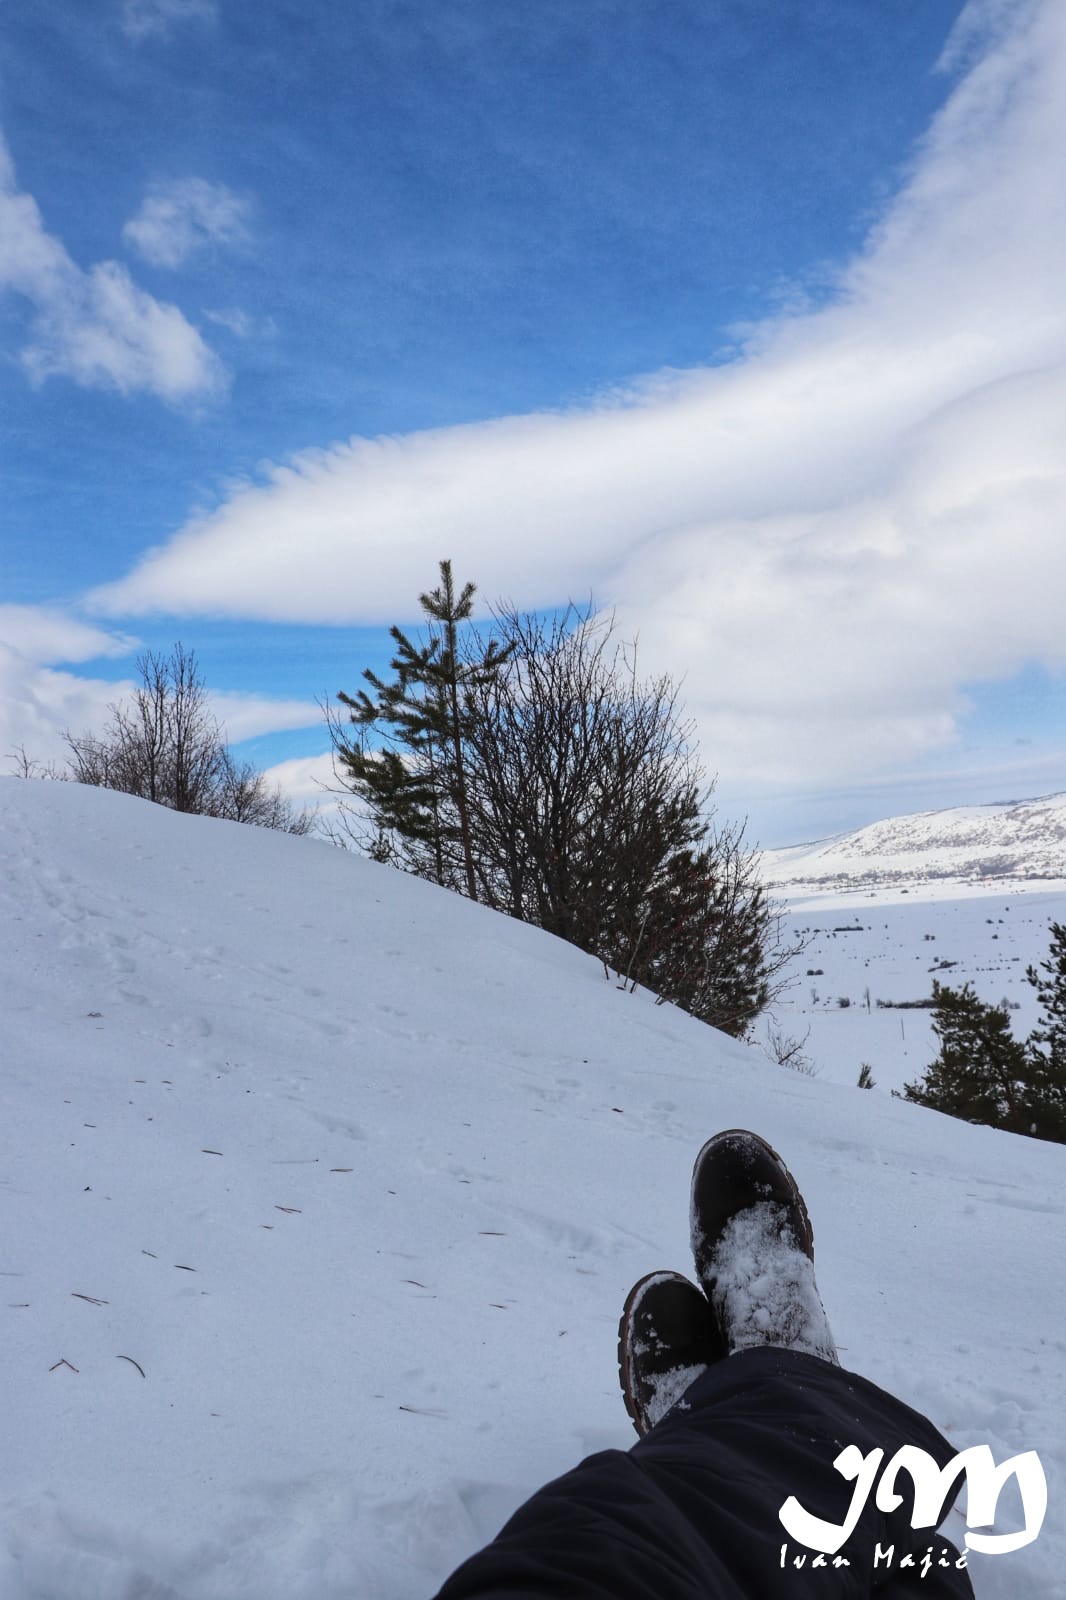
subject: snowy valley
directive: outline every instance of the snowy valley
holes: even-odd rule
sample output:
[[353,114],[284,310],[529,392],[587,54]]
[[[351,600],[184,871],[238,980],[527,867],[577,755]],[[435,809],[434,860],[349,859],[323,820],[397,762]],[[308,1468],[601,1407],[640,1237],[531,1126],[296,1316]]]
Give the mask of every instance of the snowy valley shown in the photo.
[[[774,1026],[780,1038],[797,1042],[804,1069],[831,1081],[855,1085],[862,1064],[869,1064],[879,1090],[898,1089],[921,1075],[937,1048],[928,1011],[914,1004],[930,996],[933,980],[959,989],[969,982],[982,1000],[1009,1008],[1016,1037],[1024,1038],[1037,1021],[1036,998],[1025,969],[1047,959],[1051,921],[1066,922],[1066,795],[999,805],[957,808],[890,819],[827,841],[763,854],[762,874],[782,912],[781,931],[787,942],[804,948],[791,967],[789,987],[777,1005]],[[756,1032],[766,1046],[771,1029],[763,1022]]]

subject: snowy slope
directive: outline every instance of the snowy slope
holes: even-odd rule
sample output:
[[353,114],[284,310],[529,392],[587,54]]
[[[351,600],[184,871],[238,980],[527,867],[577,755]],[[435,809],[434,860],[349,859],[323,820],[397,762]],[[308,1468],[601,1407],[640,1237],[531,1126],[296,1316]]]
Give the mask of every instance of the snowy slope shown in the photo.
[[1066,792],[1035,799],[934,811],[893,818],[830,839],[763,853],[762,872],[766,882],[794,894],[803,889],[849,890],[880,885],[912,885],[942,880],[989,885],[1016,882],[1056,882],[1066,887]]
[[594,962],[552,938],[327,845],[168,812],[100,790],[5,779],[0,782],[3,1145],[0,1160],[4,1452],[0,1453],[0,1597],[19,1600],[417,1600],[489,1534],[532,1488],[591,1450],[633,1442],[615,1382],[615,1325],[625,1291],[647,1269],[686,1265],[690,1161],[713,1129],[754,1126],[782,1150],[804,1188],[815,1224],[820,1282],[844,1361],[923,1409],[958,1443],[1040,1452],[1052,1494],[1040,1539],[1018,1555],[973,1559],[980,1597],[1066,1597],[1066,1290],[1062,1262],[1066,1150],[954,1122],[884,1096],[794,1075],[648,997],[618,993]]

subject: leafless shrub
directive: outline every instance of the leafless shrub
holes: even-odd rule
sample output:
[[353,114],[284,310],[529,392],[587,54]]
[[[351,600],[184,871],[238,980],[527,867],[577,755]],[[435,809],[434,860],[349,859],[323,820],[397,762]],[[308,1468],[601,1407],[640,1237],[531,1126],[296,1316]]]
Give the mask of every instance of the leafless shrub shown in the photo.
[[13,775],[22,779],[42,779],[58,781],[65,780],[68,775],[53,761],[44,762],[27,754],[24,745],[19,745],[9,752],[6,758],[11,766]]
[[809,1026],[801,1039],[788,1035],[778,1023],[771,1019],[768,1023],[764,1045],[765,1050],[770,1059],[779,1065],[806,1076],[814,1077],[818,1076],[818,1068],[804,1051],[810,1034]]
[[167,656],[149,652],[136,659],[140,683],[128,700],[111,705],[109,722],[101,733],[64,734],[69,751],[69,775],[74,781],[136,795],[177,811],[226,818],[299,834],[308,834],[314,820],[306,810],[298,810],[250,764],[237,762],[227,747],[222,729],[210,711],[206,686],[193,653],[178,642]]

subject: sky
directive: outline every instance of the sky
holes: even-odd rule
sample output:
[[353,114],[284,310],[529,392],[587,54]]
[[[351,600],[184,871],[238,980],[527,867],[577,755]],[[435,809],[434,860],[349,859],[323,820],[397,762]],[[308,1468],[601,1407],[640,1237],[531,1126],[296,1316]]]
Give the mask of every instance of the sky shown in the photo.
[[1059,0],[675,1],[366,0],[359,6],[279,0],[5,0],[0,15],[0,751],[59,757],[63,731],[100,727],[144,648],[193,647],[237,749],[304,796],[329,769],[321,702],[385,662],[389,623],[411,624],[444,556],[491,601],[544,610],[592,598],[638,643],[642,669],[678,678],[721,809],[768,848],[821,836],[900,812],[1066,789],[1066,292],[1066,11]]

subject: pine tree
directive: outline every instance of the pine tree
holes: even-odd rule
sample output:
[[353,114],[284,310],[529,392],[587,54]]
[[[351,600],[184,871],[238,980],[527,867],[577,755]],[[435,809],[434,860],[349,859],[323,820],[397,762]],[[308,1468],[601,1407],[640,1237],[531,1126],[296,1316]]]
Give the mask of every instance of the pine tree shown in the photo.
[[389,629],[396,648],[389,667],[396,676],[388,683],[368,668],[363,675],[375,693],[360,689],[354,697],[340,691],[337,699],[350,710],[350,722],[362,730],[354,744],[334,720],[331,724],[336,755],[352,787],[369,808],[374,832],[373,852],[380,861],[395,855],[416,873],[479,899],[469,814],[465,752],[467,690],[492,679],[507,659],[508,649],[491,637],[479,656],[465,660],[459,649],[459,625],[470,618],[476,586],[468,582],[456,595],[450,560],[440,561],[440,586],[418,598],[429,625],[427,638],[414,642],[396,625]]
[[768,1002],[773,963],[770,954],[773,911],[760,884],[753,880],[751,857],[742,849],[739,834],[725,831],[709,846],[701,844],[708,830],[705,823],[699,829],[700,848],[682,848],[669,856],[648,893],[642,939],[635,946],[630,972],[665,1001],[669,1001],[730,1035],[742,1037]]
[[1052,922],[1049,927],[1052,937],[1049,959],[1037,967],[1030,965],[1025,973],[1029,982],[1036,990],[1041,1009],[1041,1020],[1030,1035],[1026,1045],[1032,1082],[1034,1130],[1039,1136],[1066,1143],[1066,925]]
[[1066,925],[1052,922],[1049,927],[1052,937],[1050,958],[1036,967],[1030,964],[1026,973],[1027,980],[1036,989],[1042,1012],[1042,1022],[1030,1036],[1030,1044],[1036,1046],[1049,1062],[1061,1072],[1066,1072]]
[[905,1085],[902,1097],[967,1121],[1023,1133],[1031,1132],[1031,1083],[1026,1047],[1012,1037],[1008,1010],[981,1002],[969,983],[958,991],[934,981],[932,1024],[940,1045],[939,1054],[926,1070],[924,1079]]
[[[337,699],[350,710],[350,722],[361,730],[354,744],[335,722],[331,723],[337,757],[353,788],[370,810],[375,840],[369,852],[377,860],[387,860],[395,849],[394,835],[408,842],[417,855],[427,846],[436,869],[425,874],[444,884],[443,844],[433,745],[438,720],[426,697],[425,678],[433,648],[414,644],[396,625],[389,630],[397,649],[389,665],[397,677],[387,683],[369,668],[363,674],[375,692],[373,699],[361,688],[353,698],[341,690]],[[375,731],[380,743],[372,745],[366,729]]]
[[466,766],[463,750],[465,719],[461,698],[465,689],[483,680],[492,681],[510,652],[491,638],[480,662],[461,662],[458,646],[458,625],[471,617],[476,586],[468,581],[456,597],[450,560],[440,561],[440,584],[435,590],[419,595],[419,602],[427,617],[440,628],[434,635],[435,649],[427,666],[427,680],[436,714],[435,729],[448,750],[454,787],[453,796],[458,819],[467,893],[472,900],[478,898],[467,792]]

